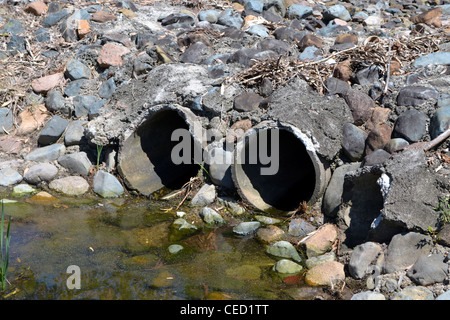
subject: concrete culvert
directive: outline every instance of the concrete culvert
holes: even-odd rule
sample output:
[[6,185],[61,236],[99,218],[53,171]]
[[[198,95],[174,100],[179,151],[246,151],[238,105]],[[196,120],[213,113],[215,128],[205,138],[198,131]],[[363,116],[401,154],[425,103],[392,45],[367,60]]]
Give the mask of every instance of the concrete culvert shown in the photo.
[[[198,175],[199,166],[194,159],[195,155],[202,154],[201,127],[197,122],[196,117],[189,109],[176,105],[162,105],[150,108],[134,132],[130,133],[128,137],[124,139],[119,150],[118,159],[118,170],[128,188],[135,190],[144,195],[148,195],[164,187],[171,189],[178,189],[192,177]],[[180,164],[175,163],[172,158],[172,153],[174,149],[181,141],[174,139],[172,135],[176,129],[182,129],[190,134],[190,147],[191,154],[184,155],[188,161]]]
[[268,121],[261,123],[250,130],[236,143],[234,162],[232,166],[232,174],[233,180],[241,197],[258,209],[272,213],[287,213],[295,211],[303,201],[313,203],[324,193],[329,177],[326,167],[315,151],[312,141],[296,127],[280,122]]

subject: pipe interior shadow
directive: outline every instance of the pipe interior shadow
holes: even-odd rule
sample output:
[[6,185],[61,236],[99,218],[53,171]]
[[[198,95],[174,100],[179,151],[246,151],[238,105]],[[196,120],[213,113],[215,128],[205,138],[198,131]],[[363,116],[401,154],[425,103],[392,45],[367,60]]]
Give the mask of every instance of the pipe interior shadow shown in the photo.
[[[176,164],[172,161],[171,156],[172,149],[181,141],[171,141],[172,132],[180,128],[188,130],[189,126],[181,116],[175,110],[166,110],[157,113],[148,120],[138,129],[137,133],[140,137],[140,141],[142,149],[145,153],[154,167],[155,172],[161,180],[162,184],[170,189],[179,189],[194,176],[198,175],[199,165],[193,161],[189,164]],[[194,148],[199,148],[191,135],[191,159],[194,159]]]
[[[254,189],[258,191],[262,200],[273,207],[282,210],[289,211],[297,209],[299,205],[302,201],[309,201],[313,195],[316,182],[314,166],[312,160],[308,154],[304,145],[294,134],[286,130],[279,130],[279,165],[278,172],[273,175],[261,175],[261,168],[270,166],[270,164],[264,165],[260,162],[258,156],[258,164],[249,164],[249,151],[251,143],[258,143],[259,137],[255,139],[251,136],[247,137],[245,145],[245,152],[244,163],[241,165],[243,170],[251,182]],[[271,138],[267,139],[268,149],[268,156],[272,153]]]

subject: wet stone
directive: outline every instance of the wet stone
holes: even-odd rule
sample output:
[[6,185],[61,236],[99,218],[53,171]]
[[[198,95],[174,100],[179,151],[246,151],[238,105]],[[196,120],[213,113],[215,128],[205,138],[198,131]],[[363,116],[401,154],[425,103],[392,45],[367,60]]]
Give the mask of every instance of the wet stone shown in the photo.
[[95,174],[93,182],[93,188],[94,192],[105,198],[109,198],[121,196],[124,191],[124,189],[120,182],[111,174],[107,172],[100,170]]
[[278,241],[274,243],[270,244],[266,250],[266,253],[281,258],[291,259],[297,262],[301,262],[302,260],[297,250],[290,242],[281,240],[283,241]]
[[58,169],[53,165],[49,163],[41,163],[33,166],[25,173],[24,178],[25,181],[31,184],[38,184],[44,181],[48,182],[55,178],[58,173]]
[[16,184],[22,181],[23,177],[17,171],[13,169],[8,167],[0,170],[0,186],[8,186]]
[[233,227],[233,232],[240,235],[246,235],[254,233],[259,227],[260,227],[261,223],[257,221],[253,221],[249,222],[242,222],[237,225]]
[[290,260],[286,259],[281,259],[273,266],[273,270],[279,273],[284,274],[295,274],[300,272],[303,270],[302,266]]

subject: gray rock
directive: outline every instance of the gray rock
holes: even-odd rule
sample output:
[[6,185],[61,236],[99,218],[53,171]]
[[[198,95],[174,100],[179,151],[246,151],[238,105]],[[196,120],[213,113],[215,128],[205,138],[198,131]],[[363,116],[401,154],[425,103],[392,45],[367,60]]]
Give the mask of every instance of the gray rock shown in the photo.
[[87,116],[91,113],[91,110],[96,107],[95,106],[102,101],[97,96],[91,95],[79,95],[75,97],[74,97],[73,101],[75,117],[80,118]]
[[317,48],[314,46],[309,46],[308,48],[307,46],[299,56],[299,59],[302,60],[314,60],[321,57],[321,51]]
[[349,172],[357,170],[360,166],[360,163],[356,162],[358,163],[345,164],[339,167],[334,171],[324,195],[323,200],[323,213],[330,217],[336,217],[340,206],[342,202],[342,198],[344,185],[344,181],[345,175]]
[[352,276],[356,279],[361,279],[372,272],[374,267],[370,267],[375,261],[378,256],[382,251],[382,249],[380,245],[374,242],[367,242],[357,246],[352,253],[349,263],[349,271]]
[[432,240],[429,236],[413,232],[407,232],[409,233],[398,234],[393,237],[387,249],[384,270],[385,273],[392,273],[396,271],[404,270],[411,265],[415,263],[420,256],[424,255],[428,255],[433,247]]
[[64,155],[58,158],[58,162],[71,173],[74,173],[84,175],[88,175],[92,164],[85,152],[79,152],[71,154]]
[[414,67],[425,67],[429,65],[436,64],[446,65],[450,65],[450,52],[445,52],[439,51],[441,52],[436,52],[427,54],[420,57],[415,60],[413,64]]
[[241,28],[244,22],[244,21],[240,14],[236,12],[232,9],[226,9],[219,15],[217,23],[224,26],[233,27],[239,29]]
[[350,21],[351,17],[349,12],[348,11],[344,6],[340,4],[336,4],[329,7],[324,11],[323,15],[325,20],[331,20],[337,18],[346,21]]
[[41,163],[33,166],[25,173],[24,178],[25,181],[31,184],[38,184],[42,182],[48,182],[55,178],[58,173],[58,171],[57,167],[49,163]]
[[69,79],[74,80],[85,79],[89,79],[90,75],[90,68],[78,60],[74,59],[70,59],[67,63],[66,65],[66,69],[65,74]]
[[47,162],[52,161],[57,159],[65,153],[66,149],[64,145],[62,144],[54,144],[44,147],[38,148],[32,151],[26,156],[25,155],[25,160],[30,161],[43,162]]
[[222,148],[213,148],[208,151],[208,157],[207,161],[209,166],[208,165],[208,170],[211,180],[215,185],[227,188],[228,189],[234,189],[234,184],[232,179],[231,170],[231,165],[233,162],[233,153]]
[[0,186],[5,186],[5,187],[16,184],[22,181],[23,177],[15,170],[9,167],[5,168],[0,170]]
[[7,44],[7,51],[11,52],[10,53],[10,54],[15,55],[20,53],[26,51],[26,45],[25,38],[21,36],[16,35],[12,35],[9,40]]
[[161,25],[163,26],[167,26],[171,28],[186,28],[195,24],[195,20],[193,16],[191,14],[179,12],[175,12],[175,13],[170,14],[161,19]]
[[416,142],[420,140],[424,136],[426,132],[426,127],[428,118],[425,114],[415,109],[411,109],[401,114],[396,120],[393,132],[393,137],[403,138],[409,142]]
[[420,105],[424,103],[430,99],[436,99],[439,97],[439,93],[436,89],[428,87],[422,86],[407,86],[402,88],[399,92],[397,96],[397,104],[400,106],[416,106]]
[[348,123],[343,126],[343,130],[342,145],[344,152],[349,158],[352,161],[360,161],[363,157],[365,149],[365,142],[368,136],[368,133],[351,123]]
[[193,206],[204,206],[213,203],[216,197],[216,189],[214,185],[210,184],[204,184],[193,198],[191,201],[190,205]]
[[213,24],[217,23],[220,13],[220,11],[216,10],[201,10],[198,15],[198,19],[201,21],[207,21]]
[[450,290],[447,291],[435,298],[437,299],[434,300],[450,300]]
[[370,291],[363,291],[365,292],[361,292],[354,294],[351,298],[351,300],[386,300],[385,296],[381,293]]
[[205,207],[201,210],[200,215],[205,223],[210,224],[223,224],[225,221],[220,214],[213,209],[208,207]]
[[385,162],[384,170],[388,181],[385,181],[386,192],[384,196],[384,206],[382,210],[383,221],[392,226],[397,226],[409,230],[421,230],[425,233],[428,233],[428,227],[438,229],[438,218],[439,214],[435,209],[439,204],[439,199],[444,196],[440,190],[440,183],[436,180],[436,176],[431,172],[427,168],[425,155],[423,151],[411,149],[403,151],[392,156],[392,158]]
[[6,22],[0,30],[0,34],[3,34],[16,35],[24,32],[24,29],[21,22],[15,19],[9,19],[8,22]]
[[60,112],[66,116],[70,116],[70,109],[66,106],[66,102],[65,99],[62,94],[59,90],[53,90],[48,93],[46,98],[45,101],[45,105],[48,110],[55,112]]
[[377,66],[373,65],[373,66],[368,67],[361,70],[355,73],[355,81],[360,84],[363,85],[372,85],[378,82],[379,78],[379,70]]
[[45,146],[57,142],[64,132],[69,124],[69,120],[64,119],[59,116],[55,115],[50,120],[45,126],[41,132],[38,138],[38,142],[40,145]]
[[371,166],[380,165],[382,164],[390,158],[391,154],[386,151],[382,149],[377,149],[368,155],[364,158],[361,164],[361,166]]
[[252,35],[256,35],[263,38],[269,37],[269,31],[265,26],[261,25],[252,25],[247,31],[248,33]]
[[248,112],[252,111],[257,110],[259,109],[264,100],[264,98],[255,93],[251,92],[245,92],[236,97],[236,98],[234,102],[234,109],[241,112]]
[[71,13],[67,10],[63,10],[61,11],[48,14],[42,23],[42,26],[45,27],[51,27],[57,24],[63,19],[69,16],[70,14]]
[[240,235],[246,235],[254,233],[260,226],[262,224],[258,221],[251,221],[249,222],[242,222],[237,225],[233,227],[233,232]]
[[436,110],[431,120],[429,130],[431,138],[433,139],[440,135],[442,133],[447,129],[449,128],[450,124],[450,106],[444,106],[446,107],[441,107]]
[[256,0],[247,0],[245,3],[245,7],[244,5],[245,10],[250,10],[258,13],[262,13],[264,8],[264,3]]
[[303,237],[307,235],[311,232],[317,229],[316,228],[316,227],[312,225],[312,224],[305,220],[300,218],[294,218],[296,219],[291,219],[289,223],[288,234],[295,237]]
[[312,14],[313,10],[311,7],[303,5],[297,4],[293,4],[288,8],[287,13],[289,19],[303,19],[307,17]]
[[9,132],[13,127],[14,125],[14,118],[13,113],[9,108],[3,107],[5,108],[0,108],[0,133],[5,133],[5,130]]
[[212,49],[201,41],[199,41],[190,45],[180,57],[180,61],[186,63],[192,63],[199,64],[209,56],[212,54]]
[[267,253],[274,256],[282,258],[291,259],[297,262],[301,262],[302,260],[297,250],[290,242],[281,240],[269,245],[266,250],[266,254]]
[[398,151],[409,145],[409,142],[402,138],[393,138],[388,142],[384,148],[384,150],[392,154],[393,153]]
[[112,96],[116,89],[116,86],[115,81],[113,77],[111,77],[100,86],[99,91],[98,93],[101,98],[108,99]]
[[64,92],[65,95],[69,97],[73,97],[79,95],[81,89],[86,80],[87,79],[78,79],[80,80],[70,81],[66,86]]
[[67,128],[64,139],[65,145],[69,146],[74,145],[78,145],[82,143],[84,138],[84,127],[83,125],[88,122],[84,120],[76,120],[71,122]]
[[445,257],[441,254],[433,254],[431,255],[423,255],[418,258],[412,267],[407,273],[408,277],[412,279],[416,284],[425,286],[430,285],[436,283],[444,282],[448,275],[448,264],[444,262]]
[[122,195],[124,191],[123,187],[116,177],[109,173],[101,170],[95,174],[93,182],[93,191],[103,197],[106,198],[118,197]]
[[34,34],[34,36],[36,39],[38,41],[42,43],[48,42],[52,39],[51,38],[47,28],[41,28],[37,30],[36,30]]
[[350,85],[346,82],[337,78],[331,77],[332,78],[327,78],[324,83],[325,85],[327,94],[332,95],[336,94],[341,95],[342,95],[350,89]]

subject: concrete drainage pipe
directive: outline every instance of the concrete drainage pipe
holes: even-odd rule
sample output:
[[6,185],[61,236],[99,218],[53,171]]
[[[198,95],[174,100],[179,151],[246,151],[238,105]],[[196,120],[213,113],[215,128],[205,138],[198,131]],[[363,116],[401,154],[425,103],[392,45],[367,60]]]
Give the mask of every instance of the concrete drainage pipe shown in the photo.
[[[159,105],[148,110],[136,128],[134,132],[130,132],[120,145],[118,156],[118,170],[128,188],[147,196],[164,187],[171,189],[178,189],[192,177],[197,175],[199,168],[198,164],[194,161],[194,154],[201,154],[203,148],[201,126],[193,113],[189,109],[176,105]],[[172,152],[180,142],[173,139],[173,134],[176,129],[181,129],[190,134],[191,154],[187,155],[187,163],[173,163]]]
[[321,197],[327,185],[329,178],[329,171],[316,153],[311,139],[294,126],[276,121],[265,121],[250,129],[238,142],[234,151],[235,158],[232,167],[232,177],[240,196],[255,207],[268,213],[289,213],[295,211],[303,201],[313,203]]

